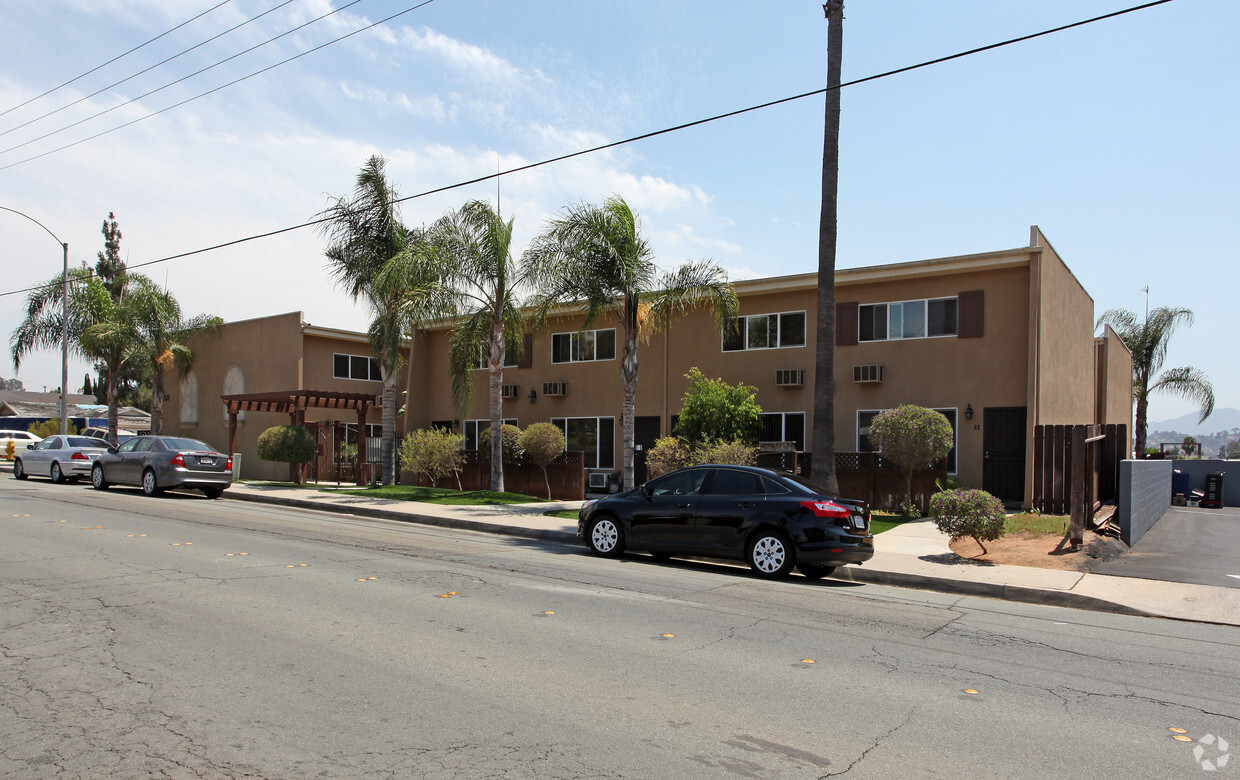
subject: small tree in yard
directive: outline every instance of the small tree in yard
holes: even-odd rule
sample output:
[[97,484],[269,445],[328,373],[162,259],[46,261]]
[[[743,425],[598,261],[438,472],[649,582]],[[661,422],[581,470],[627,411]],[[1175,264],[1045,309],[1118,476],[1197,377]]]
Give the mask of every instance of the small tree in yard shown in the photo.
[[519,437],[518,444],[523,451],[527,460],[541,468],[547,488],[547,499],[551,499],[551,489],[547,470],[547,466],[565,451],[565,436],[558,426],[550,423],[536,423],[529,426]]
[[[503,463],[513,465],[520,463],[524,454],[520,444],[521,430],[516,425],[504,424],[501,428],[501,449]],[[479,448],[478,456],[481,461],[489,463],[491,456],[491,448],[481,446],[483,442],[490,442],[491,430],[489,426],[479,430],[478,435]]]
[[646,464],[648,477],[652,478],[694,464],[693,451],[683,440],[669,436],[657,439],[654,446],[647,452],[647,460]]
[[711,441],[692,448],[683,440],[673,437],[663,437],[657,440],[653,448],[648,451],[647,462],[648,477],[652,478],[685,467],[701,464],[755,465],[757,458],[756,448],[741,441]]
[[405,468],[419,475],[424,475],[433,486],[450,474],[455,476],[458,488],[461,489],[460,472],[465,461],[464,436],[439,428],[414,430],[401,441],[399,448],[399,459]]
[[742,384],[730,385],[720,379],[709,379],[695,366],[685,376],[690,382],[683,399],[683,406],[673,432],[692,446],[715,441],[740,441],[756,445],[762,408],[756,402],[756,388]]
[[985,491],[973,489],[959,489],[937,493],[930,498],[930,514],[937,528],[955,541],[967,536],[975,540],[982,549],[982,556],[988,553],[983,541],[998,540],[1005,532],[1005,511],[1001,500]]
[[913,405],[901,405],[877,414],[871,422],[869,437],[872,443],[881,451],[882,457],[898,465],[906,477],[906,504],[912,506],[912,480],[916,471],[927,467],[948,455],[954,445],[952,426],[945,416],[933,410]]
[[738,440],[729,442],[723,441],[717,441],[704,444],[697,448],[694,453],[694,459],[696,463],[707,463],[752,466],[757,462],[757,451],[755,447]]
[[302,481],[302,470],[300,466],[312,460],[316,454],[316,445],[314,437],[309,430],[300,426],[276,426],[267,429],[258,437],[257,456],[264,460],[289,463],[294,481],[299,485]]

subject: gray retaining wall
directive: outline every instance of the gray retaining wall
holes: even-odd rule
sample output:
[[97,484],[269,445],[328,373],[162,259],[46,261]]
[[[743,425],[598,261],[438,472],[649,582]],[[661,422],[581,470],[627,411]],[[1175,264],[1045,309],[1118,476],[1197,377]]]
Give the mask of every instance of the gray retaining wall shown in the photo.
[[1120,525],[1122,540],[1129,545],[1135,544],[1164,513],[1171,506],[1171,483],[1173,460],[1123,460],[1120,465],[1119,498],[1115,521]]

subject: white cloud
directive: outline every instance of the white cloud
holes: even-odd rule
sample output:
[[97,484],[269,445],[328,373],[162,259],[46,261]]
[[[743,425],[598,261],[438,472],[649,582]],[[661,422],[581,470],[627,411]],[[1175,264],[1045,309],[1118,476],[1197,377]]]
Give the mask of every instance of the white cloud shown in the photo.
[[373,105],[381,116],[397,112],[406,113],[416,117],[442,121],[449,117],[441,99],[436,95],[429,95],[412,98],[404,92],[390,92],[378,88],[365,86],[354,86],[342,81],[340,85],[341,92],[352,100]]

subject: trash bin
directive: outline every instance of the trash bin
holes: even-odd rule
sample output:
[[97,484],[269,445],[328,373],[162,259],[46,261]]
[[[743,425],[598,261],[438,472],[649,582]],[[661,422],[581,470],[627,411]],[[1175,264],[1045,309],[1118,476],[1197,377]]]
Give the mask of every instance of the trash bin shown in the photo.
[[1214,472],[1206,475],[1206,482],[1204,494],[1200,504],[1203,508],[1222,508],[1223,472]]
[[1189,496],[1190,488],[1190,475],[1184,471],[1177,469],[1173,471],[1172,480],[1172,505],[1183,506]]

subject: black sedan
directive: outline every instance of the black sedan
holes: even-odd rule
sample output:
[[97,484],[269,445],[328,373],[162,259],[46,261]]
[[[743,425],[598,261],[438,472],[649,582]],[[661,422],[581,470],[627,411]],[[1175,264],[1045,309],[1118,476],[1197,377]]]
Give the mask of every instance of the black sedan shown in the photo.
[[94,462],[90,473],[92,486],[103,491],[113,484],[140,486],[146,495],[155,495],[167,489],[183,488],[200,489],[209,498],[218,498],[232,483],[232,458],[215,450],[202,441],[182,437],[153,435],[131,438],[98,457]]
[[870,513],[865,502],[833,496],[806,479],[791,473],[751,467],[724,465],[701,465],[675,471],[647,482],[638,488],[583,505],[579,514],[578,535],[597,556],[616,556],[626,550],[642,550],[662,559],[676,555],[744,559],[758,576],[775,579],[787,575],[794,566],[806,576],[815,579],[830,574],[838,565],[863,562],[873,557],[873,537],[869,529]]

